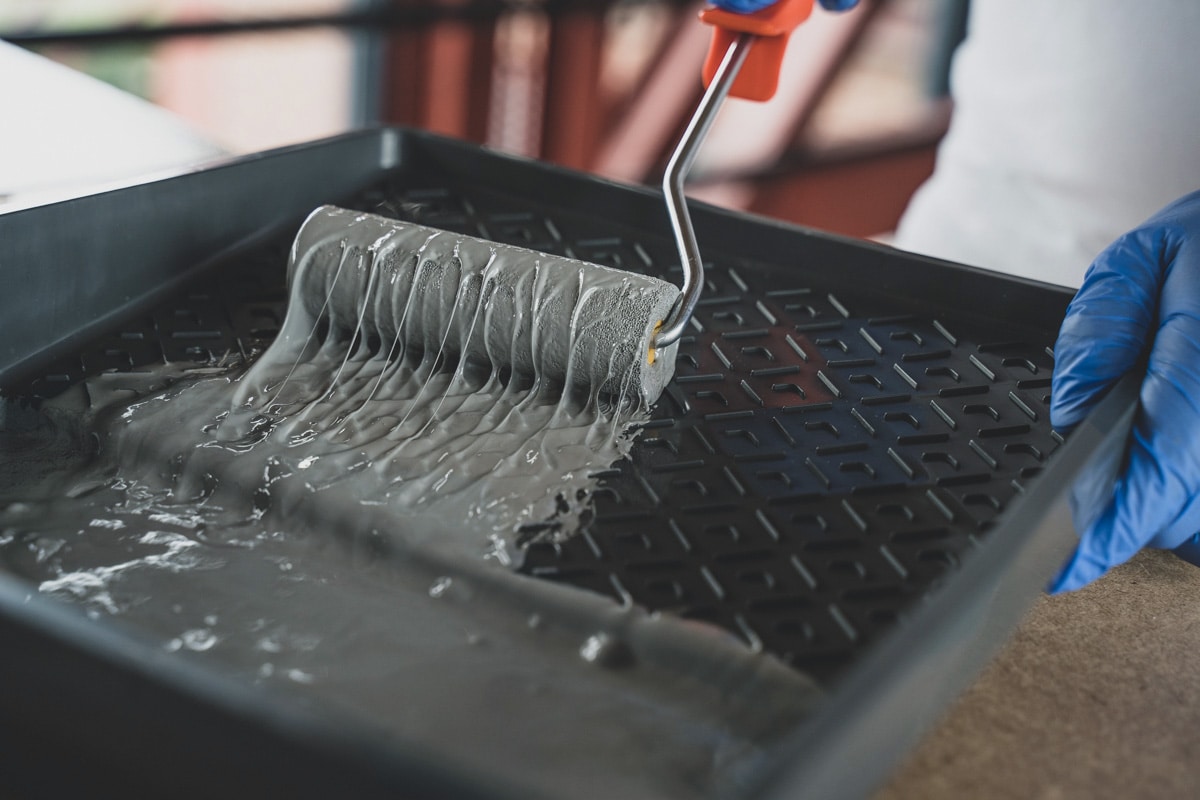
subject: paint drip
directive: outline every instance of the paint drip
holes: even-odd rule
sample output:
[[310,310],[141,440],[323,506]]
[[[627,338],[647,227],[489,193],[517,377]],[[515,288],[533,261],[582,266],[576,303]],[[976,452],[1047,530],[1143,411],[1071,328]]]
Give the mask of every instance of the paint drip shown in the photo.
[[674,345],[649,360],[654,326],[671,309],[679,290],[662,281],[364,214],[324,206],[311,215],[296,237],[289,268],[290,300],[286,321],[274,343],[245,374],[222,374],[132,405],[113,420],[110,450],[119,464],[168,463],[167,487],[183,498],[218,495],[223,506],[253,497],[253,513],[282,525],[302,503],[325,524],[342,523],[351,513],[361,527],[385,527],[400,545],[491,555],[509,564],[518,562],[521,531],[563,536],[577,529],[595,474],[625,457],[632,441],[631,426],[643,419],[673,373]]
[[[648,357],[653,328],[675,299],[670,284],[352,212],[320,208],[305,224],[291,253],[289,313],[280,336],[257,361],[100,376],[57,400],[8,455],[25,459],[0,501],[0,563],[47,594],[78,604],[92,617],[119,617],[179,657],[203,659],[244,680],[274,685],[447,753],[469,765],[556,793],[667,797],[733,790],[763,766],[769,750],[821,697],[811,680],[716,629],[619,606],[597,595],[515,575],[523,534],[571,536],[585,514],[595,474],[626,456],[636,427],[669,379],[674,350]],[[532,752],[538,756],[536,775],[519,768]]]

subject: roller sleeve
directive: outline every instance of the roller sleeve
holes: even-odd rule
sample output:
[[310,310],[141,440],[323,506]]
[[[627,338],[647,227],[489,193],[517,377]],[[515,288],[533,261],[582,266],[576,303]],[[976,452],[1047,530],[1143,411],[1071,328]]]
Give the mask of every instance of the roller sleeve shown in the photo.
[[383,346],[414,353],[434,353],[489,370],[508,370],[540,389],[561,392],[565,386],[590,393],[636,397],[648,405],[657,399],[672,376],[677,345],[651,350],[655,326],[665,318],[679,294],[678,287],[659,279],[356,211],[323,205],[309,216],[295,238],[289,264],[290,307],[282,336],[305,337],[322,318],[345,335],[376,336]]

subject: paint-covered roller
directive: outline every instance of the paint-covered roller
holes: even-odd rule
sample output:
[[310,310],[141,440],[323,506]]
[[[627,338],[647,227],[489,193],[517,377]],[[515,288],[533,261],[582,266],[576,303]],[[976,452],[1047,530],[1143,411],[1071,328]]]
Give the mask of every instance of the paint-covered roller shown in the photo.
[[678,287],[658,279],[357,211],[323,205],[310,215],[296,235],[289,265],[290,317],[280,337],[305,336],[324,322],[342,338],[358,340],[408,358],[441,358],[442,364],[495,373],[539,393],[583,392],[585,396],[619,396],[653,404],[672,377],[677,344],[654,348],[655,331],[680,296]]

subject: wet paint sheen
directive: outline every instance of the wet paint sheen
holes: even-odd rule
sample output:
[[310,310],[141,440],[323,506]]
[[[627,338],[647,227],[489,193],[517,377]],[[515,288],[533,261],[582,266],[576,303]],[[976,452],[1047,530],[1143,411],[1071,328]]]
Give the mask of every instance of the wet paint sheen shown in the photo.
[[292,696],[352,714],[389,736],[411,740],[470,766],[557,796],[687,797],[735,788],[761,767],[772,743],[807,713],[820,691],[803,676],[712,627],[646,613],[582,591],[516,575],[521,526],[533,525],[546,536],[570,536],[586,509],[592,474],[622,459],[632,442],[630,431],[668,380],[642,357],[650,330],[674,294],[612,270],[535,259],[522,250],[338,210],[321,209],[305,224],[292,253],[288,320],[274,345],[254,363],[102,376],[66,394],[8,444],[23,467],[0,501],[0,563],[47,594],[79,604],[92,618],[112,618],[157,646]]

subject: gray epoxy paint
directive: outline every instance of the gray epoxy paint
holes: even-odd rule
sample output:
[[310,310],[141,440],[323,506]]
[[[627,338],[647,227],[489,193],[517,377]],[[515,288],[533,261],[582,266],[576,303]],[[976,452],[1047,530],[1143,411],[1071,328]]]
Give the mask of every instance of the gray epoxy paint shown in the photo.
[[[588,474],[618,461],[632,443],[629,429],[669,379],[673,352],[650,366],[642,358],[651,327],[675,298],[669,284],[511,248],[341,210],[319,209],[302,229],[292,254],[290,313],[276,344],[254,364],[104,376],[62,397],[23,440],[23,462],[0,514],[0,562],[44,591],[78,604],[92,617],[298,701],[347,711],[388,737],[412,740],[475,767],[558,796],[687,797],[730,789],[754,773],[772,744],[810,710],[820,691],[801,675],[710,626],[654,615],[581,591],[515,575],[515,525],[544,522],[548,535],[567,535],[586,508]],[[466,354],[452,370],[430,357],[446,347]],[[323,316],[332,333],[313,336]]]

